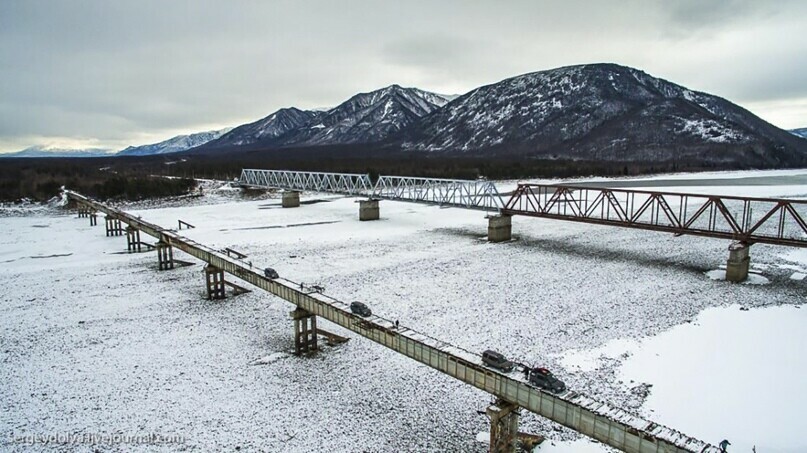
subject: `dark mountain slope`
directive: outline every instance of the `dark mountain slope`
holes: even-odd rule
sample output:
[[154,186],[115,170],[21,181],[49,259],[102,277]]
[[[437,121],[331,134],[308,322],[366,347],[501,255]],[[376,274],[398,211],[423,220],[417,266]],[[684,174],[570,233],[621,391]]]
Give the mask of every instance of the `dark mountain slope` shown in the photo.
[[446,154],[523,155],[533,157],[620,161],[656,161],[695,160],[711,163],[730,163],[751,166],[790,166],[807,164],[807,143],[788,133],[769,124],[744,109],[718,97],[693,91],[633,69],[612,64],[598,64],[568,67],[522,75],[474,90],[420,120],[394,137],[391,143],[408,150]]

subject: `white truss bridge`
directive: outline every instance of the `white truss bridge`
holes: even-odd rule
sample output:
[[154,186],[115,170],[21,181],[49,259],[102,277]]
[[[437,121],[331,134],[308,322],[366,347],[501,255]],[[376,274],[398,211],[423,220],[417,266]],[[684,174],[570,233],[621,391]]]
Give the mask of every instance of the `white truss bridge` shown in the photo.
[[374,186],[368,174],[329,173],[273,170],[243,169],[239,182],[240,186],[269,188],[300,191],[324,192],[386,200],[401,201],[487,211],[498,211],[506,205],[494,184],[486,180],[464,180],[393,176],[380,176]]

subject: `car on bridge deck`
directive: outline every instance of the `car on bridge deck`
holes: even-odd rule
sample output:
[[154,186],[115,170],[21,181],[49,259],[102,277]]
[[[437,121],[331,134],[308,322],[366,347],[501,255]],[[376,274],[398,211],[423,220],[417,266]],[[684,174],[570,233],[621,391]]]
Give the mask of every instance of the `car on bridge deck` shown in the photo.
[[350,308],[351,312],[360,316],[364,317],[368,317],[372,315],[372,311],[370,309],[367,305],[359,301],[355,301],[350,304]]
[[494,368],[507,372],[513,371],[515,364],[511,361],[507,360],[505,356],[500,353],[492,350],[487,350],[483,352],[482,357],[483,363],[488,366]]
[[264,269],[264,274],[267,278],[271,279],[275,279],[279,278],[279,274],[273,268],[269,267],[268,267]]
[[566,387],[564,383],[558,379],[546,368],[537,367],[529,370],[529,382],[541,388],[549,391],[553,393],[562,393],[566,391]]

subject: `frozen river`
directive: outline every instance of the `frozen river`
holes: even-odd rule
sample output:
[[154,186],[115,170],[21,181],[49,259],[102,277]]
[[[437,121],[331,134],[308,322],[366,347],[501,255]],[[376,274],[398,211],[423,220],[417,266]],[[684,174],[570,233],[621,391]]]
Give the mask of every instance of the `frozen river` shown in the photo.
[[[726,262],[728,242],[541,219],[514,218],[514,242],[492,245],[485,241],[487,222],[479,212],[382,201],[380,221],[358,223],[354,199],[303,194],[303,201],[320,201],[294,209],[281,209],[278,198],[243,200],[229,191],[209,188],[204,199],[125,207],[148,220],[172,228],[179,218],[198,227],[182,233],[206,244],[244,251],[256,265],[271,266],[292,280],[325,286],[327,293],[343,300],[362,300],[377,312],[469,350],[496,349],[522,362],[547,366],[575,389],[716,443],[727,437],[739,452],[754,444],[758,451],[803,451],[805,445],[789,443],[801,432],[796,418],[781,417],[773,430],[770,414],[788,414],[807,394],[799,385],[782,395],[749,398],[750,379],[798,374],[787,347],[803,339],[788,329],[804,328],[804,318],[797,315],[806,295],[807,258],[802,251],[755,244],[751,250],[752,268],[767,284],[730,284],[707,276]],[[217,302],[206,301],[200,264],[158,273],[153,253],[125,254],[125,238],[108,238],[85,220],[54,209],[0,217],[0,267],[3,276],[0,333],[0,441],[4,449],[27,449],[7,440],[22,435],[72,432],[182,435],[185,448],[211,450],[242,448],[273,451],[485,451],[476,434],[488,430],[487,419],[476,412],[486,407],[490,397],[359,337],[306,359],[287,355],[292,346],[291,305],[258,291]],[[588,451],[602,448],[550,422],[525,413],[521,429],[549,437],[541,451]],[[744,341],[722,341],[715,353],[732,363],[701,359],[694,354],[717,340],[696,330],[713,322],[747,335]],[[729,381],[703,378],[719,365],[720,370],[750,369],[749,341],[770,351],[764,374],[742,373]],[[715,190],[739,190],[745,195],[792,196],[807,190],[803,183],[791,179],[780,185],[710,186]],[[742,423],[703,412],[714,406],[742,412]],[[792,173],[733,174],[728,181],[797,176]],[[765,314],[790,309],[789,322]],[[680,374],[650,372],[664,367],[680,369]],[[657,184],[668,185],[679,176],[662,178]],[[333,325],[324,328],[350,336]]]

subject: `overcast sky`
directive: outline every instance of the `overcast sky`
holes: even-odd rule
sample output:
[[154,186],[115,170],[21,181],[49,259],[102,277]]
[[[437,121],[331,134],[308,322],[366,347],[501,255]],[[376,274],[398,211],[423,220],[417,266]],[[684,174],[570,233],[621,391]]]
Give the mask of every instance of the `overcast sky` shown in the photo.
[[0,0],[0,151],[15,151],[32,145],[115,148],[155,142],[180,134],[233,126],[260,118],[282,107],[316,108],[336,105],[352,95],[396,83],[442,93],[460,93],[519,74],[575,64],[609,62],[635,67],[687,87],[723,96],[782,128],[807,127],[807,1],[752,0],[498,1],[169,1],[129,0],[69,1]]

